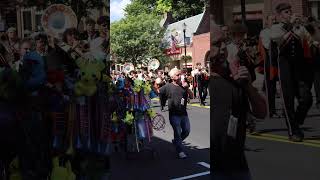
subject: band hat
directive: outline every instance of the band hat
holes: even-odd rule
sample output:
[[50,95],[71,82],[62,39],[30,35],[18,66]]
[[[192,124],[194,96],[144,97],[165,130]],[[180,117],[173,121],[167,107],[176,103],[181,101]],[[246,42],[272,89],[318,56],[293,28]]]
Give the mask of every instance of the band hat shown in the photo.
[[281,3],[277,5],[276,8],[276,12],[279,13],[280,13],[285,10],[291,9],[293,7],[288,3]]
[[8,28],[7,32],[9,33],[10,32],[16,32],[16,28],[12,27]]

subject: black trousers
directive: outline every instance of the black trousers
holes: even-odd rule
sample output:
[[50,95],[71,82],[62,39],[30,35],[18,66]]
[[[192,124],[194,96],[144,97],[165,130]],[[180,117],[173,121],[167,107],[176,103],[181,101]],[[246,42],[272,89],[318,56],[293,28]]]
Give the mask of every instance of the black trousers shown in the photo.
[[320,103],[320,69],[319,71],[318,69],[314,71],[314,86],[316,98],[316,103]]
[[198,87],[198,89],[200,101],[202,104],[204,102],[206,98],[208,93],[207,88],[208,90],[208,85],[204,84],[199,84]]
[[268,101],[269,113],[271,114],[275,114],[276,110],[275,103],[276,87],[277,79],[272,79],[274,80],[266,80],[265,83],[267,84],[267,88],[266,88],[268,96],[266,97],[268,97]]
[[[312,95],[311,90],[313,82],[313,76],[312,65],[305,62],[301,63],[302,60],[294,59],[290,59],[286,57],[281,57],[280,55],[279,62],[279,77],[280,81],[283,104],[285,105],[286,123],[288,127],[288,132],[290,136],[301,132],[299,126],[303,124],[309,110],[312,105]],[[295,97],[298,101],[298,105],[295,110]]]

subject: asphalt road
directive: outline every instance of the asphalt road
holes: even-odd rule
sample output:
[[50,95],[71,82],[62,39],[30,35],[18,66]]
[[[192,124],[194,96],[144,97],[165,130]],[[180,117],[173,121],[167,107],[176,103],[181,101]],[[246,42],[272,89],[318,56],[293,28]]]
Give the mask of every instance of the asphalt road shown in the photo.
[[[319,169],[320,165],[320,111],[314,106],[312,106],[302,128],[305,134],[305,138],[304,142],[296,143],[289,141],[287,129],[284,117],[276,118],[266,119],[257,123],[256,129],[259,134],[254,136],[250,135],[247,136],[246,147],[247,147],[246,152],[250,170],[252,174],[253,180],[320,180],[320,173]],[[280,98],[276,98],[276,107],[278,110],[278,114],[282,115],[282,106]],[[255,86],[261,89],[263,76],[258,76],[257,82],[255,82]]]
[[[194,99],[188,109],[191,125],[191,134],[186,140],[187,152],[190,158],[182,160],[176,158],[174,148],[171,142],[173,135],[168,119],[168,112],[159,112],[159,108],[157,107],[158,112],[164,115],[167,123],[166,127],[164,131],[156,132],[150,145],[158,152],[157,158],[153,159],[151,154],[146,152],[138,153],[132,160],[126,160],[123,153],[117,153],[111,157],[111,180],[150,180],[181,180],[185,179],[200,180],[210,180],[208,163],[210,165],[210,123],[209,106],[202,107]],[[304,125],[302,127],[305,133],[305,142],[295,143],[288,140],[287,131],[284,118],[274,118],[262,120],[257,120],[257,124],[256,128],[258,135],[247,135],[246,148],[246,153],[249,166],[253,180],[320,180],[320,111],[313,106],[310,110]],[[282,111],[281,102],[278,97],[276,106],[280,115]],[[261,76],[258,76],[255,86],[261,89]],[[158,102],[153,105],[157,106]]]
[[155,131],[151,143],[148,145],[158,152],[155,160],[149,151],[141,152],[131,156],[128,161],[125,157],[125,153],[119,152],[112,155],[111,162],[111,180],[118,180],[169,180],[173,179],[178,180],[188,179],[209,180],[211,175],[209,174],[210,168],[210,130],[209,107],[200,107],[198,103],[195,102],[188,106],[188,110],[191,126],[191,132],[189,136],[185,141],[186,153],[190,156],[186,159],[178,159],[176,155],[175,150],[171,142],[173,138],[173,132],[168,121],[168,111],[161,112],[157,101],[154,101],[154,105],[159,113],[160,113],[166,118],[166,128],[162,131]]

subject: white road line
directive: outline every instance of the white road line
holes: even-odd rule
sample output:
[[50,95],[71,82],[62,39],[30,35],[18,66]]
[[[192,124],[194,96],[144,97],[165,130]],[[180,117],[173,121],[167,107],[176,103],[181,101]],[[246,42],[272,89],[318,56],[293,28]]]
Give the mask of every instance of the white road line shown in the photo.
[[196,164],[198,164],[210,169],[210,164],[203,162],[199,162]]
[[170,180],[184,180],[193,178],[202,176],[210,174],[210,171],[205,171],[207,172],[198,173],[196,174],[183,177],[172,179]]
[[[206,171],[206,172],[199,173],[192,175],[182,177],[173,179],[170,180],[184,180],[193,178],[202,176],[210,174],[210,171]],[[210,164],[203,162],[199,162],[196,164],[198,164],[210,169]]]

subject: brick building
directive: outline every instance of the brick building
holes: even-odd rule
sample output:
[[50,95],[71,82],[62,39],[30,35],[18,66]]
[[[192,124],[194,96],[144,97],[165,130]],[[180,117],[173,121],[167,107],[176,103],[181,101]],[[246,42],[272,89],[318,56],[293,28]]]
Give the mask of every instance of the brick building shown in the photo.
[[[183,68],[187,67],[190,72],[194,66],[199,62],[204,66],[207,65],[206,56],[208,56],[210,49],[210,22],[209,9],[207,8],[203,13],[183,20],[166,25],[166,34],[164,40],[168,44],[166,54],[170,57],[171,61],[167,64],[167,68],[170,69],[174,67]],[[184,41],[183,24],[187,25],[186,26],[186,55],[191,57],[192,59],[187,62],[181,59],[185,54]],[[162,24],[165,24],[166,20],[162,20]]]
[[[320,0],[246,0],[246,16],[247,24],[249,31],[249,35],[257,35],[263,27],[264,22],[266,16],[275,13],[275,8],[279,3],[284,2],[290,3],[292,6],[293,13],[298,15],[305,16],[312,16],[319,20],[320,16]],[[220,8],[221,6],[223,10],[213,12],[217,18],[219,24],[225,24],[230,25],[236,20],[241,20],[241,9],[240,0],[219,0],[217,4]],[[221,13],[218,15],[215,13]]]

